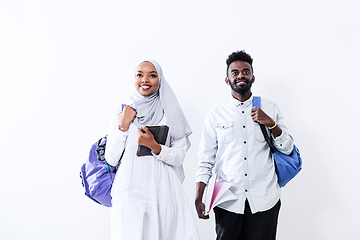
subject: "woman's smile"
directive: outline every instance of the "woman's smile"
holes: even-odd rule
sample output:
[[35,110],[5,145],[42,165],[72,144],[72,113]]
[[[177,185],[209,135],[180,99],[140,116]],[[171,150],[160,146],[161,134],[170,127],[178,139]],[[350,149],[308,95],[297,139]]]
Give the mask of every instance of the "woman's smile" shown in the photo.
[[140,84],[141,89],[145,91],[150,89],[152,87],[146,84],[142,84],[141,86]]
[[135,85],[136,89],[140,95],[145,96],[149,96],[155,93],[159,85],[159,79],[158,74],[155,67],[152,63],[148,62],[142,62],[138,67],[136,72],[135,79]]

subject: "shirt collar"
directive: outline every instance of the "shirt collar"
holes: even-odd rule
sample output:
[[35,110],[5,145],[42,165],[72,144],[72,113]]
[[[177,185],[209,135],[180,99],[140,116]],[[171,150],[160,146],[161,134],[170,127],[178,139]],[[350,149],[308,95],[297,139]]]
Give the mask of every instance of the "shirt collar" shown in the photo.
[[243,102],[242,102],[238,100],[232,96],[231,97],[230,101],[237,107],[242,106],[242,105],[246,107],[248,107],[252,105],[253,97],[253,95],[251,95],[251,97],[247,100]]

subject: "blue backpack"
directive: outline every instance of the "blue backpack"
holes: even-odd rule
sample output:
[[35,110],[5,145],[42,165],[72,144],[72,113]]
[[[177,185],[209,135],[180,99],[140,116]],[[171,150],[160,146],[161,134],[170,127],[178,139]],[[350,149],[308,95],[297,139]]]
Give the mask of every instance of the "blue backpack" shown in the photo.
[[116,172],[120,164],[121,156],[119,162],[116,167],[109,165],[106,161],[104,155],[105,155],[105,151],[107,136],[105,136],[95,143],[92,146],[89,153],[89,156],[85,164],[82,165],[80,175],[82,179],[82,184],[85,188],[85,195],[96,202],[107,207],[111,207],[111,190],[113,181],[115,177]]
[[[283,187],[301,171],[302,167],[302,160],[299,149],[294,145],[293,150],[290,155],[286,155],[280,152],[273,146],[271,138],[268,134],[264,125],[259,123],[261,130],[268,145],[272,154],[275,164],[275,168],[278,178],[278,183],[280,187]],[[261,97],[255,96],[253,98],[253,108],[261,108]]]

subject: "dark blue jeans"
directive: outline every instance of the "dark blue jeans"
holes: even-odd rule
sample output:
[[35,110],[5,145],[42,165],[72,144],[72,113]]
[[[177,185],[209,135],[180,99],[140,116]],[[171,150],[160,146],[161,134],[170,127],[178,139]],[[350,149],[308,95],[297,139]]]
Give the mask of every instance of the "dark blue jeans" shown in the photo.
[[281,201],[279,200],[276,205],[272,208],[268,210],[263,212],[258,212],[252,215],[248,201],[246,199],[244,214],[238,214],[231,212],[225,210],[218,207],[214,208],[216,227],[217,240],[276,240],[276,234],[279,211],[281,206]]

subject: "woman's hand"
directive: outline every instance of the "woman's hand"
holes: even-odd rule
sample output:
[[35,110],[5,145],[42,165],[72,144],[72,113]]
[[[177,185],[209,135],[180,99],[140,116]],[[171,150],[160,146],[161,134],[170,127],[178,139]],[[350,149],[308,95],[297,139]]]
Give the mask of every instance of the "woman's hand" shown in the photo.
[[134,119],[137,113],[136,112],[133,108],[128,105],[126,105],[123,109],[123,111],[118,114],[119,120],[120,120],[119,125],[119,130],[122,131],[126,132],[129,128],[131,123]]
[[153,135],[147,127],[143,126],[142,125],[142,129],[140,128],[138,128],[138,144],[149,148],[157,155],[159,155],[161,151],[161,147],[155,140]]

